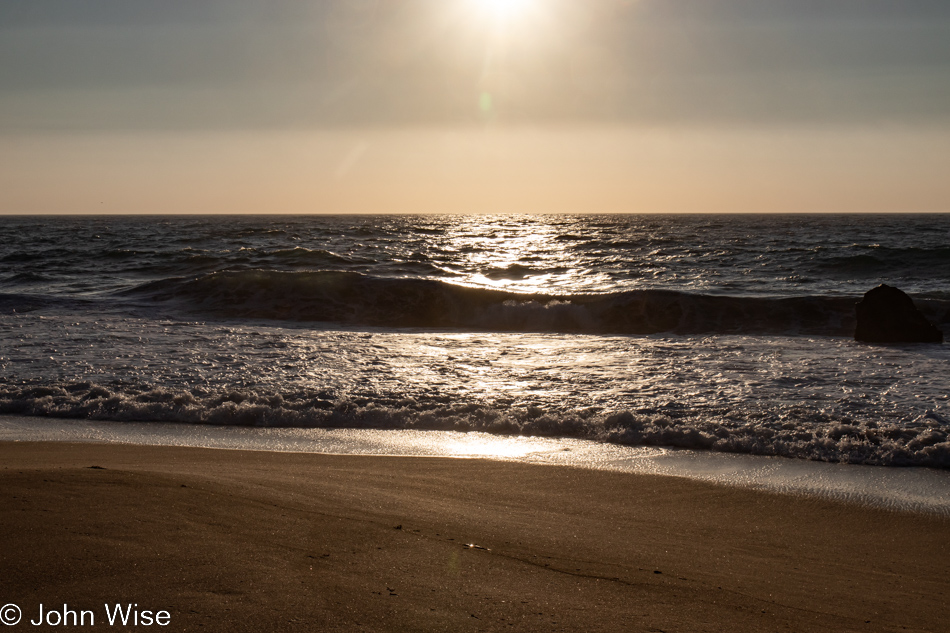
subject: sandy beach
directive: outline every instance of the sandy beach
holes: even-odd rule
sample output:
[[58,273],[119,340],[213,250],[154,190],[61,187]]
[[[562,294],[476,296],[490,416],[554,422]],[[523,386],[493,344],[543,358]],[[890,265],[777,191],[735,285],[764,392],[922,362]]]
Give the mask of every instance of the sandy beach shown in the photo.
[[39,607],[92,611],[96,627],[108,627],[104,604],[135,604],[139,610],[168,611],[168,631],[942,631],[949,618],[950,521],[944,518],[708,485],[684,479],[476,460],[318,455],[119,445],[0,442],[3,503],[0,513],[2,601],[22,608],[21,630],[38,617]]

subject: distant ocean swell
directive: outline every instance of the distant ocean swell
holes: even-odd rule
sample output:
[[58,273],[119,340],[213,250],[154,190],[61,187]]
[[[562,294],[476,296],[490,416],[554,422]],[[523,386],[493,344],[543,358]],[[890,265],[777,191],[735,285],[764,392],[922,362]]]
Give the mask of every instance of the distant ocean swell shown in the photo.
[[845,254],[824,257],[812,266],[813,274],[830,275],[837,278],[844,277],[871,277],[883,274],[917,275],[928,274],[936,279],[947,278],[950,274],[950,247],[932,248],[916,248],[910,247],[898,248],[875,245],[855,247],[845,250]]
[[[611,293],[562,295],[517,293],[456,285],[436,280],[384,278],[352,272],[285,272],[262,270],[216,272],[194,278],[174,278],[148,283],[123,293],[126,297],[160,303],[191,313],[224,318],[246,318],[324,322],[383,327],[480,329],[494,331],[578,333],[597,334],[709,333],[850,335],[854,328],[854,298],[818,296],[767,298],[706,295],[670,290],[637,290]],[[930,319],[945,329],[950,320],[950,301],[931,299],[917,302]]]
[[798,458],[856,464],[950,468],[950,420],[932,411],[912,419],[888,421],[860,420],[802,407],[793,411],[743,406],[691,410],[686,406],[673,406],[645,411],[604,411],[597,408],[558,411],[514,403],[460,402],[445,398],[416,399],[396,396],[354,397],[319,391],[269,392],[261,389],[220,391],[159,389],[141,385],[69,382],[26,385],[0,384],[0,413],[123,421],[157,421],[221,425],[275,427],[399,429],[479,431],[497,434],[580,438],[629,445],[651,445]]

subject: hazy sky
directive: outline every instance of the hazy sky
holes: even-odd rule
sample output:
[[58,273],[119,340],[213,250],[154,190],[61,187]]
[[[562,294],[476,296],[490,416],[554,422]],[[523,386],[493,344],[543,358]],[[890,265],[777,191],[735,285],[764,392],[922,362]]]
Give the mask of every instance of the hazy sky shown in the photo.
[[903,0],[267,0],[0,0],[0,213],[389,212],[950,211],[950,1]]

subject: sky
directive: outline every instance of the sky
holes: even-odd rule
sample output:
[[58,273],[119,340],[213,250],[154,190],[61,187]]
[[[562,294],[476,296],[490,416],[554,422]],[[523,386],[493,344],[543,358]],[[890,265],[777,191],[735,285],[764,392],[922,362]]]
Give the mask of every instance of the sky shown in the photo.
[[950,212],[950,3],[942,0],[203,0],[0,0],[0,213],[177,213],[742,212]]

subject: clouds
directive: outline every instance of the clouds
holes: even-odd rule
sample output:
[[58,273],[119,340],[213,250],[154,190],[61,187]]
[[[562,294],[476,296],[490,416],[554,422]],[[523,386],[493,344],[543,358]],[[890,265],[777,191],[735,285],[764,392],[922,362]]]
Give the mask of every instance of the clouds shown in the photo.
[[0,113],[7,129],[198,128],[454,125],[485,122],[478,100],[491,91],[496,123],[625,122],[824,122],[945,120],[950,108],[950,12],[942,2],[837,2],[642,0],[637,2],[553,0],[540,4],[536,15],[500,40],[461,2],[417,0],[206,1],[41,0],[29,2],[7,0],[0,5]]
[[941,0],[536,0],[527,14],[503,26],[462,0],[0,0],[0,213],[633,211],[938,211],[950,208],[950,190],[945,183],[950,151],[950,3]]

